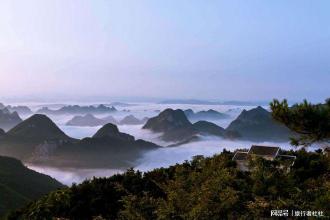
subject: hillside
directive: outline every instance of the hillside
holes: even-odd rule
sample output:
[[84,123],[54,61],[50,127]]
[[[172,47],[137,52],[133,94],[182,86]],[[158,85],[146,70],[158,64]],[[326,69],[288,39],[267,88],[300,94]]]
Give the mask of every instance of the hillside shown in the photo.
[[38,173],[27,168],[18,160],[12,158],[0,156],[0,217],[10,210],[16,209],[26,204],[31,201],[39,198],[43,195],[51,191],[64,187],[63,185],[54,179],[48,176]]
[[271,210],[318,210],[323,211],[325,216],[330,214],[330,193],[329,159],[320,152],[307,152],[302,150],[295,152],[281,152],[297,156],[295,163],[289,173],[276,167],[278,162],[258,159],[252,163],[253,170],[249,173],[243,173],[236,169],[236,162],[232,161],[233,153],[225,151],[219,155],[208,158],[197,156],[191,161],[166,168],[155,169],[144,174],[129,169],[126,173],[108,178],[97,178],[50,194],[22,209],[12,213],[9,219],[48,219],[52,217],[86,220],[96,216],[106,219],[220,219],[249,219],[269,218]]
[[195,113],[193,110],[189,109],[184,111],[189,120],[197,121],[198,120],[218,120],[230,118],[228,117],[230,116],[224,113],[219,112],[212,109],[210,109],[206,111],[200,111]]
[[129,115],[125,117],[120,121],[120,124],[125,125],[137,125],[145,123],[147,120],[148,119],[143,119],[141,120],[137,118],[133,115]]
[[155,132],[162,132],[161,138],[166,141],[184,141],[193,137],[198,133],[193,127],[191,123],[187,118],[183,111],[179,109],[177,110],[170,109],[166,109],[157,116],[149,119],[143,127],[143,129],[147,129],[151,130]]
[[90,127],[103,125],[106,124],[106,121],[102,119],[97,118],[91,114],[89,112],[88,114],[81,116],[75,116],[70,120],[66,123],[66,125],[73,126],[86,126]]
[[31,163],[57,167],[93,168],[128,168],[134,166],[144,152],[156,149],[161,147],[153,143],[142,140],[137,140],[132,136],[128,134],[120,132],[117,126],[109,123],[100,128],[91,138],[87,138],[74,142],[68,142],[56,148],[51,154],[46,157],[38,156],[30,159]]
[[109,123],[108,123],[98,130],[93,136],[93,138],[111,138],[118,139],[126,141],[134,141],[135,139],[134,137],[128,134],[120,132],[117,126],[113,124]]
[[195,123],[194,122],[193,127],[197,130],[202,134],[209,135],[211,135],[223,137],[225,136],[225,129],[213,123],[206,121],[199,121]]
[[241,114],[233,121],[230,124],[226,129],[226,131],[237,132],[240,136],[240,138],[244,140],[257,141],[289,141],[289,137],[293,134],[288,128],[281,124],[275,121],[272,117],[270,112],[259,106],[259,107],[252,109],[248,111],[244,109]]
[[46,140],[55,139],[66,140],[70,140],[71,138],[66,135],[63,131],[61,131],[55,123],[45,115],[40,114],[36,114],[25,120],[7,132],[7,135],[12,137],[15,138],[25,138],[39,140]]
[[0,141],[0,154],[12,157],[14,157],[23,161],[29,160],[35,153],[36,149],[43,147],[45,152],[47,151],[46,146],[51,142],[57,147],[62,145],[67,142],[72,142],[76,141],[76,140],[68,136],[50,119],[44,115],[36,114],[27,119],[23,121],[3,135]]

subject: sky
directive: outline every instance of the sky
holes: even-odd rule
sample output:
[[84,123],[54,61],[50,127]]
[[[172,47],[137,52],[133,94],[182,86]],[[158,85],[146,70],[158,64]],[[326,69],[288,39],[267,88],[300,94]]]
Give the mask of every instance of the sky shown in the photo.
[[279,0],[273,1],[253,0],[211,1],[183,0],[179,1],[133,0],[69,0],[28,0],[2,0],[0,6],[0,99],[77,99],[106,97],[139,97],[167,99],[242,100],[248,101],[267,100],[275,98],[287,98],[298,102],[305,98],[313,101],[322,101],[330,96],[330,12],[330,1]]

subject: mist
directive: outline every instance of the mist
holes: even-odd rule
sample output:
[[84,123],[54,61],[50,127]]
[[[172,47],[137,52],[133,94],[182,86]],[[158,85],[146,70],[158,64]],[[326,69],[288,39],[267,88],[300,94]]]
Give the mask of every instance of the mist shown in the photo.
[[[144,172],[163,167],[168,167],[177,163],[181,163],[187,160],[191,160],[193,156],[200,155],[207,157],[221,153],[224,149],[232,151],[239,149],[247,149],[254,144],[259,144],[269,146],[278,146],[286,150],[294,149],[287,143],[261,142],[235,141],[227,140],[216,137],[209,136],[207,137],[200,137],[199,141],[194,142],[175,147],[165,147],[145,153],[141,158],[136,161],[137,165],[133,168]],[[99,177],[110,176],[115,174],[124,172],[126,170],[110,169],[81,169],[59,168],[43,167],[28,165],[29,168],[48,175],[58,180],[64,184],[69,185],[73,183],[79,183],[87,179],[90,179],[94,177]],[[145,139],[153,140],[155,143],[162,144],[169,144],[165,142],[157,140],[157,136],[150,134],[150,136],[145,136]],[[139,134],[148,134],[143,131]]]
[[[143,125],[118,125],[118,129],[122,132],[132,135],[137,139],[141,139],[155,143],[163,147],[158,149],[151,151],[145,153],[135,161],[134,169],[145,172],[157,168],[164,167],[168,167],[177,163],[181,163],[187,160],[191,160],[193,156],[200,155],[207,157],[221,153],[224,149],[234,151],[237,149],[247,149],[254,144],[259,144],[271,146],[278,146],[284,149],[292,149],[289,143],[255,142],[231,140],[221,138],[213,136],[200,136],[198,141],[184,144],[174,147],[166,147],[174,143],[164,141],[159,138],[161,134],[152,132],[150,130],[142,129]],[[212,122],[224,128],[226,128],[240,113],[244,109],[248,110],[255,107],[252,106],[216,105],[169,104],[145,103],[127,103],[127,106],[115,106],[118,111],[107,114],[94,114],[94,116],[100,118],[111,115],[118,121],[128,115],[133,115],[140,119],[146,117],[150,118],[159,114],[159,112],[167,108],[187,110],[185,109],[191,109],[195,112],[212,109],[229,115],[230,117],[226,119],[216,120],[209,120]],[[48,175],[58,180],[64,184],[69,185],[73,183],[79,183],[85,180],[95,177],[107,177],[119,173],[125,172],[125,169],[80,169],[65,167],[61,168],[55,167],[39,166],[32,164],[26,164],[29,168]],[[79,139],[93,136],[102,126],[89,127],[73,126],[66,125],[65,123],[77,115],[67,114],[62,115],[48,115],[59,127],[64,132],[71,137]],[[50,103],[46,104],[42,103],[35,103],[29,106],[33,111],[37,111],[40,107],[48,107],[51,109],[57,109],[63,106],[63,104]],[[74,104],[87,105],[86,103],[69,103]],[[31,115],[24,115],[23,120]],[[99,103],[88,103],[88,105],[92,104],[101,104]],[[267,108],[267,106],[262,107]]]

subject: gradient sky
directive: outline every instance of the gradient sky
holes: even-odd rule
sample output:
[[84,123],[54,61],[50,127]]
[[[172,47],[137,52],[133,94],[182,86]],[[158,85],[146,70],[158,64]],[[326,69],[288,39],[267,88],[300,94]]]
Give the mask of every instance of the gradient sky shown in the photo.
[[268,100],[275,97],[296,100],[307,98],[314,101],[320,101],[330,96],[330,1],[276,0],[271,1],[257,0],[226,1],[160,0],[117,1],[107,0],[76,0],[28,0],[2,0],[0,6],[0,98],[36,98],[101,97],[137,97],[188,98],[218,100]]

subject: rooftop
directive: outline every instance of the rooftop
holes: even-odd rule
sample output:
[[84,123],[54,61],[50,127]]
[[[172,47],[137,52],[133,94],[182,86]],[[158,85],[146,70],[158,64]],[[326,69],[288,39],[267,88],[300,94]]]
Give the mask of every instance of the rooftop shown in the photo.
[[246,160],[248,155],[248,152],[238,151],[237,151],[232,159],[234,160],[238,160],[238,161],[242,160]]
[[279,147],[262,146],[256,145],[252,145],[252,146],[249,151],[248,154],[252,154],[262,156],[269,156],[276,157],[280,149]]

